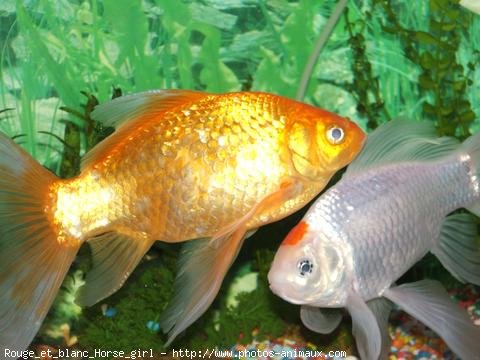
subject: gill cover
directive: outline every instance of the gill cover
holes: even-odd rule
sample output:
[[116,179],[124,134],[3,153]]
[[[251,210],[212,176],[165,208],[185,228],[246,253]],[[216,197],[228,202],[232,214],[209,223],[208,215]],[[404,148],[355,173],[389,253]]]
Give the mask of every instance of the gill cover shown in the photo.
[[313,126],[310,124],[295,122],[290,128],[288,136],[288,147],[290,151],[292,164],[297,172],[302,176],[312,180],[318,177],[319,173],[323,169],[319,166],[317,164],[319,160],[315,150],[316,145]]

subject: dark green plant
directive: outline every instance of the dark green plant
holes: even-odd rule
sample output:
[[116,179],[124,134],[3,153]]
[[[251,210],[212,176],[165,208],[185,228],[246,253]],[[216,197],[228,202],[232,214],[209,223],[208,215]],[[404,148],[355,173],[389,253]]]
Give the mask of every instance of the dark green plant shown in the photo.
[[365,13],[365,19],[359,19],[353,22],[349,21],[348,9],[344,12],[345,26],[349,35],[348,43],[352,51],[353,62],[352,60],[353,83],[344,86],[355,95],[357,102],[357,110],[359,114],[367,119],[367,125],[369,129],[374,129],[381,123],[389,119],[389,116],[383,102],[380,89],[379,78],[374,75],[371,64],[366,53],[366,49],[365,38],[363,34],[364,29],[371,18],[371,13]]
[[423,104],[424,118],[435,121],[440,135],[467,137],[470,133],[469,129],[476,116],[466,94],[467,87],[473,84],[469,76],[475,69],[479,59],[473,59],[467,63],[467,70],[458,61],[456,56],[461,42],[462,34],[468,31],[473,15],[459,6],[459,0],[429,0],[430,14],[428,32],[410,29],[406,28],[401,24],[394,6],[392,0],[375,0],[384,10],[388,23],[384,26],[384,30],[400,38],[405,50],[406,56],[421,67],[421,73],[418,79],[420,94],[427,97]]
[[[59,108],[75,117],[80,121],[81,126],[76,122],[66,119],[62,120],[65,124],[64,139],[62,142],[64,146],[60,168],[60,177],[65,178],[71,177],[79,173],[81,157],[80,154],[82,148],[86,151],[87,152],[91,149],[99,142],[113,132],[114,128],[104,128],[101,123],[97,122],[91,118],[91,113],[99,103],[96,97],[86,92],[80,92],[87,98],[87,102],[83,106],[83,113],[77,110],[64,106]],[[121,89],[114,88],[112,98],[113,99],[122,95]],[[82,147],[82,139],[84,139],[85,145]]]
[[[131,351],[139,348],[146,349],[152,349],[157,352],[164,351],[163,344],[167,339],[156,332],[150,331],[147,327],[148,321],[156,321],[172,296],[172,287],[176,262],[176,257],[168,254],[155,259],[145,262],[138,267],[129,280],[117,293],[95,305],[84,309],[82,318],[76,329],[82,346],[88,349],[100,348],[105,349]],[[105,316],[102,307],[103,303],[116,310],[116,314],[112,317]]]

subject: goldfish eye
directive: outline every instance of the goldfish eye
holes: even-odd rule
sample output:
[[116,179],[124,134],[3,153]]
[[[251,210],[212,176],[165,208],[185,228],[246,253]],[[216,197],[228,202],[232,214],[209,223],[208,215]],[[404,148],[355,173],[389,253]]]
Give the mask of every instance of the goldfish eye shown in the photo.
[[300,275],[303,276],[308,275],[306,274],[311,274],[313,270],[313,265],[311,261],[307,259],[303,259],[298,262],[297,266],[299,270]]
[[332,144],[338,144],[342,142],[345,134],[344,131],[341,127],[335,126],[330,128],[329,128],[326,133],[327,140]]

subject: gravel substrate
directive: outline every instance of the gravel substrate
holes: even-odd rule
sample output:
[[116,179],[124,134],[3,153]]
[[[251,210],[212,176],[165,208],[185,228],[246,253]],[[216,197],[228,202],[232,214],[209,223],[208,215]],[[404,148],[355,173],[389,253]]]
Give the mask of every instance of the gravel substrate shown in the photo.
[[[390,320],[390,333],[392,340],[391,351],[389,359],[419,360],[424,359],[456,359],[443,340],[421,323],[398,309],[393,311]],[[296,360],[303,359],[307,360],[322,359],[334,360],[346,358],[335,354],[321,353],[313,344],[297,341],[293,341],[282,337],[277,339],[264,341],[254,341],[248,345],[236,345],[231,349],[235,354],[235,359],[249,359]],[[458,302],[460,306],[467,310],[475,324],[480,326],[480,287],[469,286],[463,288],[450,291],[451,296]],[[346,359],[352,360],[357,358],[349,354]]]

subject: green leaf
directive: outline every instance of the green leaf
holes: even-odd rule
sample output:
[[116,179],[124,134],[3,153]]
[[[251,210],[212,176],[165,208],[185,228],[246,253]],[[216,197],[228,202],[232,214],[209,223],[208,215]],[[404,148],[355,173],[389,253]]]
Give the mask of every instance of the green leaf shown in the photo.
[[470,110],[460,115],[460,120],[463,122],[473,122],[476,118],[476,114],[471,110]]
[[199,55],[199,61],[202,63],[203,67],[200,74],[200,80],[207,91],[218,92],[224,92],[238,90],[242,87],[241,86],[233,71],[220,60],[220,31],[215,27],[205,24],[196,23],[191,27],[204,35],[204,39],[202,44],[202,48]]
[[421,55],[420,59],[420,63],[423,68],[427,69],[431,69],[436,65],[434,62],[433,56],[432,56],[431,52],[427,51],[426,51]]
[[428,114],[433,115],[437,113],[436,108],[429,103],[428,102],[424,102],[422,106],[423,107],[423,111]]
[[454,110],[452,106],[449,106],[445,105],[440,108],[440,114],[443,116],[447,116],[451,114]]
[[453,61],[454,63],[455,59],[451,57],[447,57],[439,61],[438,63],[438,67],[441,69],[445,69],[450,67]]
[[419,76],[419,83],[421,87],[425,89],[430,90],[434,89],[436,85],[434,81],[432,80],[428,74],[423,74]]
[[77,91],[71,87],[70,74],[63,71],[59,71],[59,64],[53,57],[40,34],[37,28],[25,10],[22,4],[18,2],[17,11],[18,19],[20,26],[24,28],[29,35],[27,39],[28,45],[33,57],[38,59],[42,59],[46,69],[48,76],[65,103],[70,107],[74,107],[78,104]]
[[253,89],[261,91],[274,91],[275,93],[287,96],[288,95],[294,96],[295,90],[291,85],[285,82],[282,76],[282,64],[280,58],[272,51],[262,46],[259,51],[263,54],[263,59],[258,66],[253,78],[254,78],[253,85]]
[[194,20],[208,24],[224,30],[231,30],[235,25],[237,20],[237,16],[224,12],[215,9],[211,7],[202,5],[197,3],[192,3],[190,6],[192,17]]
[[469,101],[467,100],[461,99],[456,105],[456,109],[458,113],[461,113],[472,110],[471,109],[471,105]]
[[453,9],[445,11],[445,14],[452,20],[457,20],[460,14],[460,11],[457,9]]
[[417,31],[416,33],[415,31],[415,37],[419,42],[430,45],[437,45],[439,44],[439,40],[437,39],[432,35],[426,32],[421,31]]
[[466,86],[466,81],[464,80],[460,80],[458,81],[454,81],[453,84],[453,88],[454,90],[459,92],[464,90]]
[[446,0],[430,0],[429,3],[429,4],[431,11],[437,12],[448,6],[448,1]]
[[454,30],[457,26],[457,24],[455,23],[443,23],[441,26],[442,30],[447,31],[447,32],[450,31]]

